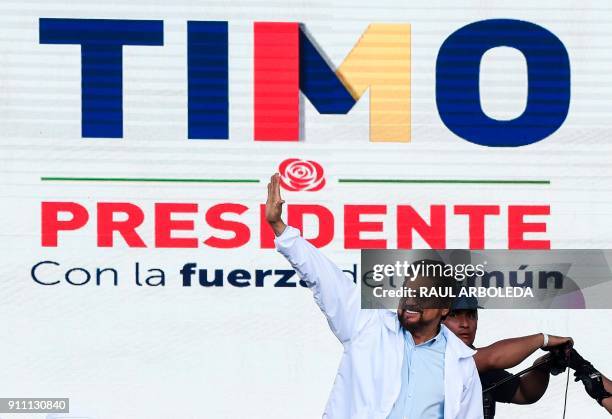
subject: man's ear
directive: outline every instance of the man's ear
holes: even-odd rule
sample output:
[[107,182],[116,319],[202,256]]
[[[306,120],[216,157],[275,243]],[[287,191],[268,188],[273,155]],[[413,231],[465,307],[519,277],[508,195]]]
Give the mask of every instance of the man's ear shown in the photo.
[[442,319],[445,319],[448,315],[450,313],[450,309],[448,308],[444,308],[446,309],[442,309],[441,315],[442,313]]

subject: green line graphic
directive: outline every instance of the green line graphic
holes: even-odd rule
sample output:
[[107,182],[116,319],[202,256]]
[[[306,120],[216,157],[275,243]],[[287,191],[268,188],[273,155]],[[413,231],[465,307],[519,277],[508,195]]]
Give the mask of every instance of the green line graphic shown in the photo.
[[339,183],[394,183],[417,184],[525,184],[548,185],[550,184],[550,180],[513,180],[491,179],[350,179],[339,179]]
[[88,182],[156,182],[179,183],[259,183],[260,179],[225,179],[203,178],[117,178],[95,177],[41,177],[41,181],[65,181]]
[[[393,184],[489,184],[526,185],[550,185],[550,180],[515,180],[493,179],[378,179],[356,178],[342,178],[337,181],[340,183],[369,183],[382,184],[386,183]],[[260,179],[236,179],[214,178],[131,178],[91,177],[40,177],[41,181],[94,182],[142,182],[189,183],[260,183]]]

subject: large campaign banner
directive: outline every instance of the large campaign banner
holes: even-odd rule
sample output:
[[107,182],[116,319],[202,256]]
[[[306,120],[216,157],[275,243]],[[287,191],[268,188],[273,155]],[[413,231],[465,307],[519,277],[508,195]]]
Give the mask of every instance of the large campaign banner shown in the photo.
[[[509,250],[608,249],[612,242],[612,47],[612,7],[607,1],[375,1],[349,0],[284,2],[274,1],[11,1],[0,1],[0,217],[0,275],[0,398],[70,398],[70,414],[27,413],[31,418],[313,418],[322,415],[343,351],[305,284],[274,248],[274,233],[265,221],[264,207],[270,175],[280,173],[285,219],[357,282],[360,275],[361,249],[504,249]],[[500,339],[542,332],[574,338],[576,348],[605,374],[612,375],[610,307],[590,308],[588,301],[579,308],[481,309],[476,346],[484,346]],[[542,400],[530,406],[498,404],[496,417],[560,418],[579,418],[603,418],[607,415],[571,377],[566,391],[566,375],[553,376]],[[610,281],[596,291],[612,294]]]

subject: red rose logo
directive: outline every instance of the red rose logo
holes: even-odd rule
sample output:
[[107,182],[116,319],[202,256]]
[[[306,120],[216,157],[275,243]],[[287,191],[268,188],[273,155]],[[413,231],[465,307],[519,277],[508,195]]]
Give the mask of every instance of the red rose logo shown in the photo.
[[323,188],[325,184],[324,173],[322,166],[315,161],[303,160],[296,158],[291,158],[283,161],[279,166],[280,178],[280,183],[283,188],[289,191],[317,191]]

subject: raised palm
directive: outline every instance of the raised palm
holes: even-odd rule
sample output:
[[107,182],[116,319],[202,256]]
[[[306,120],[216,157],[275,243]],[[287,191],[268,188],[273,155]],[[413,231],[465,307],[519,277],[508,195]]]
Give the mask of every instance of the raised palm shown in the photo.
[[284,222],[282,220],[282,205],[286,202],[281,198],[280,189],[280,176],[277,172],[271,178],[267,186],[268,188],[268,194],[266,204],[265,216],[267,221],[278,236],[284,230],[285,226]]

